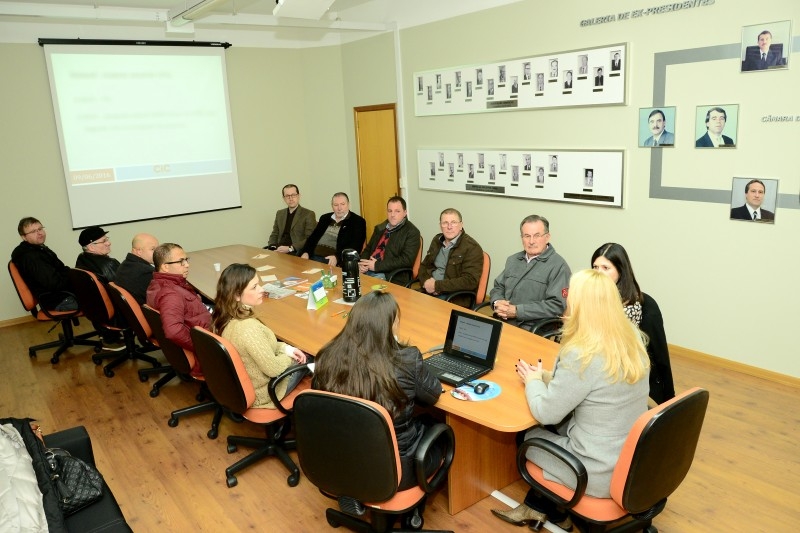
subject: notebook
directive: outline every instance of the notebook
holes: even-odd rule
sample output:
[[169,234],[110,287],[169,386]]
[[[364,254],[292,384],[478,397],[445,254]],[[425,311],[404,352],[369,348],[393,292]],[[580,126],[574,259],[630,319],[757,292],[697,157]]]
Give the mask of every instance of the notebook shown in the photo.
[[494,368],[503,322],[484,316],[472,314],[452,309],[446,337],[442,352],[424,360],[424,365],[443,382],[455,386],[459,386],[486,374]]

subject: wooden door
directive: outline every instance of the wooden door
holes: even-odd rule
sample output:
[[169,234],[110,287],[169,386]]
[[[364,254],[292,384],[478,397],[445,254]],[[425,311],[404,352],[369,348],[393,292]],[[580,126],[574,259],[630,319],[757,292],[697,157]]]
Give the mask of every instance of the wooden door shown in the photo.
[[389,197],[400,194],[396,126],[395,104],[386,104],[373,106],[357,107],[354,111],[360,199],[360,215],[366,219],[368,240],[374,227],[386,219],[386,204]]

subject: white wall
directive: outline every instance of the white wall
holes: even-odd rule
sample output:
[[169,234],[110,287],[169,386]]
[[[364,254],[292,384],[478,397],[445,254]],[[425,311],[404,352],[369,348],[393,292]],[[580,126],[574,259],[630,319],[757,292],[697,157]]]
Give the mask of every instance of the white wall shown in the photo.
[[[657,299],[664,316],[668,342],[787,375],[800,376],[800,366],[792,333],[797,326],[800,285],[796,274],[800,258],[797,236],[800,209],[779,208],[775,226],[728,221],[729,205],[649,198],[650,149],[638,148],[636,127],[639,107],[652,107],[654,53],[739,42],[742,26],[788,19],[800,24],[800,3],[793,0],[765,0],[756,4],[717,0],[713,6],[582,28],[581,19],[645,7],[641,2],[566,0],[557,3],[525,2],[401,32],[405,99],[412,101],[412,72],[628,42],[630,80],[627,106],[524,111],[437,117],[415,117],[412,107],[405,111],[409,168],[416,168],[416,149],[442,147],[530,149],[626,149],[625,208],[621,210],[528,200],[426,191],[412,183],[410,194],[416,221],[427,241],[438,230],[436,218],[442,208],[452,206],[462,210],[466,228],[493,257],[492,278],[500,272],[507,256],[521,249],[517,228],[522,217],[535,212],[551,221],[552,243],[574,270],[588,267],[592,252],[605,241],[619,242],[626,247],[643,290]],[[780,178],[780,192],[793,194],[795,208],[800,187],[797,142],[800,137],[800,124],[791,124],[785,135],[758,120],[762,114],[800,113],[795,95],[800,84],[800,54],[793,54],[788,72],[741,74],[736,60],[716,61],[704,66],[668,67],[666,105],[678,105],[678,134],[684,134],[684,143],[665,153],[664,184],[730,189],[732,175]],[[740,103],[739,148],[729,153],[701,153],[693,147],[694,106],[715,103]],[[765,158],[760,150],[763,136],[772,139]],[[424,220],[418,213],[431,213]]]

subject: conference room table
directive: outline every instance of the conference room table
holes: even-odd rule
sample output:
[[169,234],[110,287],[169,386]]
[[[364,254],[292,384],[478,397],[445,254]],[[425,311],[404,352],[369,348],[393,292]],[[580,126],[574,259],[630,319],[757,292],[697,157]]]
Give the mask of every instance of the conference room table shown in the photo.
[[[497,397],[483,401],[466,401],[457,399],[450,394],[452,387],[447,385],[435,407],[443,412],[446,423],[452,427],[456,440],[456,453],[448,478],[448,495],[449,513],[455,514],[479,501],[496,490],[511,484],[520,477],[515,464],[516,434],[536,424],[526,403],[523,386],[515,371],[515,363],[519,358],[532,363],[541,357],[544,367],[551,370],[559,345],[506,323],[503,328],[494,370],[480,379],[496,383],[502,390]],[[267,299],[254,309],[256,314],[282,340],[313,355],[345,326],[349,305],[335,302],[341,298],[341,270],[333,267],[333,273],[338,275],[337,286],[328,290],[328,303],[319,309],[307,310],[307,300],[292,295],[279,299]],[[188,280],[206,298],[213,300],[220,272],[215,271],[214,264],[219,262],[221,270],[231,263],[247,263],[255,267],[269,266],[273,268],[257,271],[260,276],[275,275],[279,281],[292,276],[313,283],[329,270],[327,265],[276,252],[243,245],[230,245],[190,252],[191,265]],[[399,339],[425,352],[444,342],[452,309],[464,309],[429,295],[375,278],[361,275],[362,294],[379,284],[395,297],[400,307]],[[322,272],[307,275],[302,272],[316,268],[323,268]]]

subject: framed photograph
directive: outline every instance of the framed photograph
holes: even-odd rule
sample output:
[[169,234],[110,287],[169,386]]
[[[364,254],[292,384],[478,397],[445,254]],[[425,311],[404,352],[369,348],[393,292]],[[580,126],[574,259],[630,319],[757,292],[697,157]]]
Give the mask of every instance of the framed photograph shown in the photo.
[[726,105],[714,105],[698,106],[696,114],[696,148],[732,148],[736,146],[736,134],[738,123],[738,104],[730,104]]
[[640,108],[639,119],[639,147],[672,147],[675,143],[675,128],[676,107],[659,107],[657,108]]
[[774,225],[778,191],[778,180],[740,177],[734,177],[732,181],[730,219],[736,220],[772,224]]
[[584,169],[584,187],[587,188],[591,188],[594,186],[593,177],[593,172],[594,172],[592,168],[588,168]]
[[582,54],[578,56],[578,63],[577,67],[578,75],[579,79],[585,79],[589,72],[588,59],[588,54]]
[[787,68],[792,45],[791,20],[765,23],[742,27],[741,56],[741,72],[755,72]]

